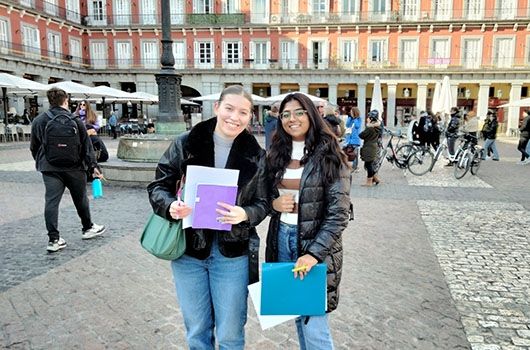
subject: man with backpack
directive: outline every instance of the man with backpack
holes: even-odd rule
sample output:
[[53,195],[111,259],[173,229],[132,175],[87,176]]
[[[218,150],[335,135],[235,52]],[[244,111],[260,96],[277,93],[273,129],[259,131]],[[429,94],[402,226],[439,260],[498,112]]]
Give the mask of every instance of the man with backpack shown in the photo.
[[82,223],[82,239],[90,239],[100,235],[105,231],[105,226],[92,223],[86,187],[87,183],[87,170],[95,177],[102,177],[97,165],[93,148],[84,124],[68,110],[68,95],[64,90],[53,88],[47,92],[47,97],[51,107],[48,111],[39,115],[32,124],[30,148],[32,155],[36,162],[36,169],[42,173],[43,180],[45,187],[45,221],[49,239],[47,247],[47,252],[56,252],[66,246],[66,241],[59,235],[58,224],[59,204],[65,189],[69,189],[72,199]]

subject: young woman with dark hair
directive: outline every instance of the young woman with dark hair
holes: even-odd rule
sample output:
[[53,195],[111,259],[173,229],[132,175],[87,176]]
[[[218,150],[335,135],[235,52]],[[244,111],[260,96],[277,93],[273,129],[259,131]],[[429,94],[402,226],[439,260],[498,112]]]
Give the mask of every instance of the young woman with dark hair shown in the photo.
[[[315,264],[324,262],[327,266],[327,313],[337,308],[342,264],[342,232],[346,228],[350,213],[350,169],[345,155],[341,150],[337,139],[325,125],[325,122],[310,99],[300,93],[294,93],[287,96],[280,105],[280,121],[267,158],[267,162],[271,185],[273,210],[267,237],[266,262],[295,262],[295,267],[303,268],[301,272],[296,272],[294,277],[304,278]],[[295,320],[301,349],[333,349],[327,314],[323,316],[301,316]]]

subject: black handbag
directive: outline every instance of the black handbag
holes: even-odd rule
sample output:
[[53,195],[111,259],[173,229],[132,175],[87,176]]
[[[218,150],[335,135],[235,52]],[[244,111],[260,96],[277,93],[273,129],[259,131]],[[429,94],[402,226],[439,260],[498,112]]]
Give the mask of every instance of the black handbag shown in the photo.
[[353,160],[357,159],[357,153],[356,148],[352,145],[345,145],[342,150],[346,155],[348,159],[348,161],[355,161]]

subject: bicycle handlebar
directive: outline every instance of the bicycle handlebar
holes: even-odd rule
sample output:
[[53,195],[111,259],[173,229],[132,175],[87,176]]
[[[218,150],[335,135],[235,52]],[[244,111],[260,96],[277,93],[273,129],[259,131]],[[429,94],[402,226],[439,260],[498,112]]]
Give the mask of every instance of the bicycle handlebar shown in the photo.
[[403,137],[401,130],[398,129],[397,132],[393,132],[393,131],[387,128],[384,128],[384,132],[394,137],[397,137],[403,139],[406,137],[404,135]]

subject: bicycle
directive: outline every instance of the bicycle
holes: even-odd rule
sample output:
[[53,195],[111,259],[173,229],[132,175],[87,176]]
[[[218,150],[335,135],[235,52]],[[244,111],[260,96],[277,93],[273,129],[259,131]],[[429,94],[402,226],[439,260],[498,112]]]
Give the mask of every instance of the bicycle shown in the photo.
[[[385,158],[391,163],[396,166],[400,169],[407,169],[408,160],[413,151],[416,149],[417,145],[412,144],[408,143],[406,144],[400,145],[401,139],[405,139],[405,136],[401,135],[401,131],[393,132],[385,127],[384,132],[390,135],[390,138],[387,143],[385,147],[380,147],[378,157],[374,164],[374,168],[376,172],[379,170]],[[395,137],[399,138],[395,146],[392,142]]]
[[464,142],[460,144],[459,148],[455,154],[454,163],[454,175],[456,179],[460,179],[464,177],[471,168],[473,169],[471,173],[475,176],[480,166],[482,155],[481,147],[476,144],[476,137],[468,134],[465,134],[458,137],[464,139]]

